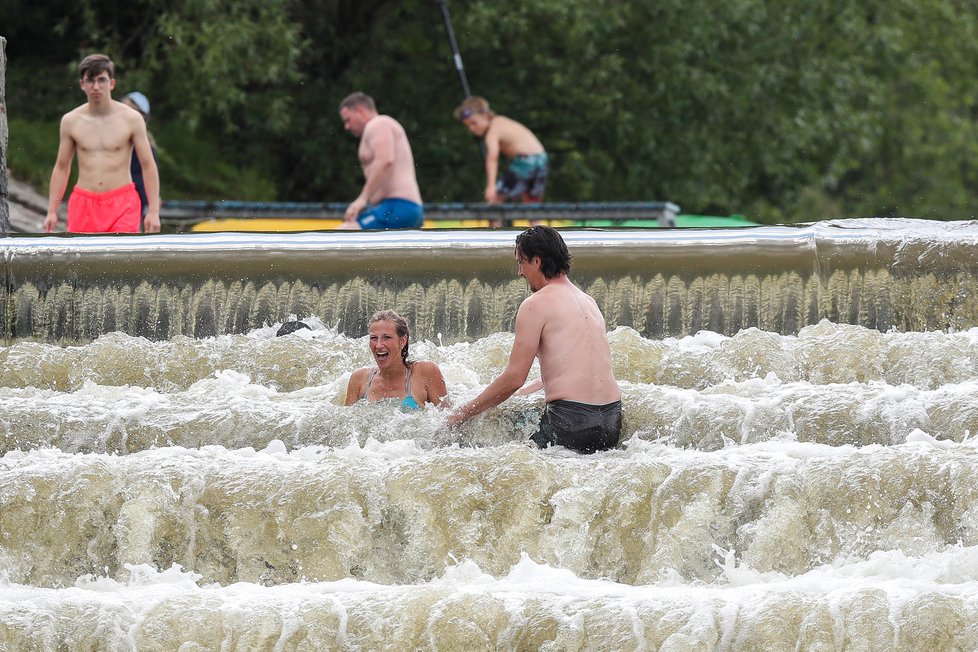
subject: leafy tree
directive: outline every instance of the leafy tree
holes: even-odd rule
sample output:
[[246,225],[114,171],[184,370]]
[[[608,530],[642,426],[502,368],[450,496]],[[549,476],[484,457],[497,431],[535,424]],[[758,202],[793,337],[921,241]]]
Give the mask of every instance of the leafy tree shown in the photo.
[[[472,91],[489,99],[495,110],[528,124],[554,156],[547,198],[554,201],[673,200],[689,212],[734,213],[773,222],[857,215],[909,215],[948,218],[972,217],[978,192],[978,83],[972,69],[978,57],[978,5],[964,0],[727,0],[534,0],[452,0],[451,11]],[[227,166],[262,170],[280,199],[344,201],[354,197],[362,183],[354,139],[343,131],[336,111],[340,99],[356,89],[374,95],[380,109],[402,121],[413,143],[423,196],[429,201],[480,201],[484,173],[478,147],[450,114],[462,97],[437,1],[425,0],[174,0],[137,0],[124,6],[84,0],[62,9],[10,0],[8,102],[12,109],[35,102],[37,119],[53,119],[79,98],[74,73],[80,55],[101,49],[120,62],[120,87],[146,89],[170,132],[176,127],[213,145],[200,148]],[[50,42],[49,49],[24,47],[24,42]],[[200,179],[200,194],[220,192]]]
[[889,215],[957,219],[974,218],[978,196],[978,81],[974,74],[974,62],[978,60],[978,5],[950,0],[875,2],[866,8],[871,29],[867,30],[865,55],[860,69],[874,89],[864,107],[874,126],[858,156],[841,173],[831,192],[856,215]]
[[[77,62],[92,52],[106,52],[117,64],[117,96],[135,88],[147,92],[153,103],[153,113],[181,123],[187,130],[218,134],[225,144],[220,153],[231,161],[254,163],[267,160],[263,153],[291,123],[290,96],[282,91],[299,78],[297,64],[302,48],[299,26],[290,19],[285,0],[136,0],[130,3],[106,3],[93,0],[74,2],[66,13],[33,8],[17,43],[49,24],[60,38],[55,42],[75,44],[73,52],[58,50],[55,60],[71,93],[71,102],[60,102],[57,115],[83,100],[77,88]],[[27,52],[37,69],[41,67],[42,52]]]

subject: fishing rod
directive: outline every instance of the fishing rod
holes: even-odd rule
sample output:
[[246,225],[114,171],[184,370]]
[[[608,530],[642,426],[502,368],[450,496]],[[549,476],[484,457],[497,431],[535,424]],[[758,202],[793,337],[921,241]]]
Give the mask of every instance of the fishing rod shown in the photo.
[[464,94],[464,98],[469,98],[471,94],[464,67],[452,24],[446,0],[438,0],[441,9],[453,56],[454,63]]
[[[453,28],[446,0],[438,0],[444,21],[445,27],[448,35],[453,57],[453,61],[460,81],[465,99],[471,98],[471,93],[460,52]],[[486,153],[484,140],[476,138],[482,159],[485,159]]]

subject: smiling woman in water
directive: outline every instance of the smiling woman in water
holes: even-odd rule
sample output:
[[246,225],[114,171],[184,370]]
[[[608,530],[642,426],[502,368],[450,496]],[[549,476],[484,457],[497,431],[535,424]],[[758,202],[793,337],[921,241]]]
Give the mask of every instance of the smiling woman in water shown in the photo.
[[436,406],[447,405],[447,390],[444,378],[436,363],[428,361],[407,361],[410,336],[406,320],[392,309],[375,313],[370,319],[368,344],[377,366],[358,369],[352,374],[348,384],[345,405],[349,406],[361,400],[374,402],[391,399],[400,401],[400,408],[405,411],[420,409],[426,402]]

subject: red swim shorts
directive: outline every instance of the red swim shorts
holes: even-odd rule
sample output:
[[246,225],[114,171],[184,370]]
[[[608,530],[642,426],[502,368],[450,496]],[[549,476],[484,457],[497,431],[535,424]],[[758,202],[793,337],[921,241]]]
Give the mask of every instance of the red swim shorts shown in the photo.
[[75,186],[68,201],[68,210],[67,231],[73,233],[105,233],[112,232],[135,233],[140,231],[141,207],[140,200],[134,182],[125,186],[102,193],[97,193]]

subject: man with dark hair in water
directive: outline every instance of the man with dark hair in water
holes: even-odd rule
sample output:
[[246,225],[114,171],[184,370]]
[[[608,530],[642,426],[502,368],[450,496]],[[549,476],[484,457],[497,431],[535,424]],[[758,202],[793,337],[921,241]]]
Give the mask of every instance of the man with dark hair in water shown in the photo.
[[450,415],[447,422],[454,427],[501,403],[515,393],[525,382],[535,357],[540,361],[541,380],[524,388],[520,393],[527,393],[543,387],[546,397],[546,406],[541,417],[539,432],[531,437],[538,446],[561,445],[586,454],[611,448],[618,444],[622,422],[621,392],[613,373],[605,321],[595,301],[568,279],[571,257],[560,234],[548,226],[535,226],[517,236],[515,252],[519,275],[526,279],[533,293],[522,302],[517,312],[514,343],[506,368],[484,391]]
[[282,324],[276,333],[277,337],[285,336],[296,332],[303,329],[311,330],[311,328],[304,322],[296,320],[290,320],[292,321],[287,321]]

